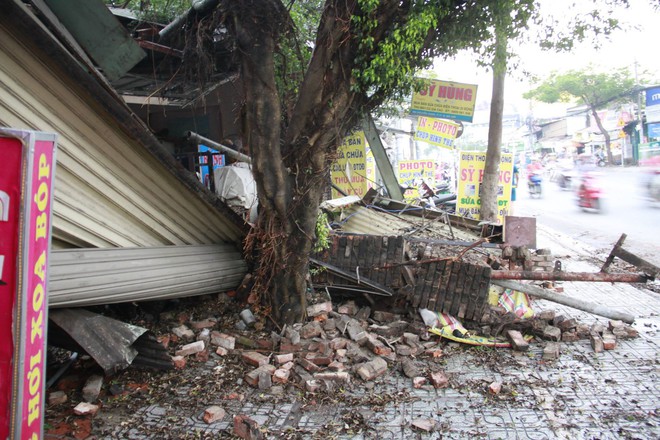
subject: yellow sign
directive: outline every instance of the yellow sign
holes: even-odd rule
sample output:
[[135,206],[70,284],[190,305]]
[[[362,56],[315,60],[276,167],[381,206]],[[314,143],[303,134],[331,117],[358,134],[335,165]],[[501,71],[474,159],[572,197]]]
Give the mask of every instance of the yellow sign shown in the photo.
[[[342,190],[348,195],[356,195],[363,197],[367,190],[367,165],[366,144],[365,136],[363,131],[358,131],[344,138],[343,143],[339,150],[339,157],[331,167],[331,180],[334,185]],[[342,196],[337,190],[333,188],[332,193],[332,198],[337,198]]]
[[466,84],[435,80],[428,80],[427,86],[418,92],[413,94],[410,113],[414,115],[451,119],[469,122],[472,122],[476,100],[477,90],[477,85]]
[[419,117],[418,119],[417,128],[414,133],[414,139],[445,148],[452,149],[454,145],[454,141],[458,133],[460,126],[459,124],[449,121],[424,117]]
[[[476,219],[480,219],[481,185],[485,167],[486,153],[474,152],[460,152],[459,172],[456,213],[460,216]],[[498,208],[498,220],[503,224],[504,216],[508,215],[510,207],[512,178],[513,174],[513,156],[510,154],[502,154],[499,170],[499,179],[497,200]]]
[[398,168],[398,180],[400,185],[405,188],[410,188],[404,192],[404,199],[418,199],[419,193],[417,188],[423,179],[429,186],[434,187],[435,163],[431,160],[405,160],[403,161],[399,161]]

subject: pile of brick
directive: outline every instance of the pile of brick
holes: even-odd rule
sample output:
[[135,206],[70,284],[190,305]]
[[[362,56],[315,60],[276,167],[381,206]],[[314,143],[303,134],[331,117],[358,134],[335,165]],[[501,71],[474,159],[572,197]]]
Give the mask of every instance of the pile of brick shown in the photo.
[[[554,360],[558,358],[560,353],[560,342],[572,343],[581,340],[589,340],[595,352],[601,352],[605,350],[612,350],[616,348],[617,339],[635,338],[639,333],[631,326],[620,321],[610,320],[607,327],[599,322],[589,325],[579,323],[576,319],[557,314],[552,310],[545,310],[538,313],[531,319],[517,322],[514,326],[525,327],[525,333],[531,334],[539,339],[547,341],[544,347],[543,360]],[[506,335],[513,349],[519,351],[527,351],[529,345],[523,336],[520,330],[510,329],[506,331]],[[487,333],[491,331],[491,327],[485,326],[481,328]]]

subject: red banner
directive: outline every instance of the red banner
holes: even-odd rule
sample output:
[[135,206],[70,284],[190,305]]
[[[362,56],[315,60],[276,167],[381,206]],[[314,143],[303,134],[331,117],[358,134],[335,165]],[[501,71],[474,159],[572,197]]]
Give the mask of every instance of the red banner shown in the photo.
[[0,349],[3,355],[0,361],[0,438],[39,440],[43,433],[46,353],[47,293],[47,271],[50,254],[53,180],[55,165],[55,134],[0,129],[0,153],[3,158],[0,168],[0,310],[4,318],[0,324]]

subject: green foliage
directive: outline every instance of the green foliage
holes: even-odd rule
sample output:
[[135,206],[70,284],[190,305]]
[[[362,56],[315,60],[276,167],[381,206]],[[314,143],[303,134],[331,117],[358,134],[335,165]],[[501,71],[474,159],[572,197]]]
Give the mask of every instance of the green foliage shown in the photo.
[[319,252],[326,249],[330,248],[330,243],[329,238],[331,229],[329,225],[327,214],[323,212],[320,212],[317,218],[315,230],[316,239],[313,250],[315,252]]
[[635,81],[626,68],[612,70],[606,73],[596,72],[592,65],[583,70],[572,70],[562,74],[554,73],[534,89],[522,95],[527,99],[536,99],[542,102],[550,103],[563,102],[573,102],[577,104],[584,104],[597,109],[603,108],[613,101],[630,100],[635,90]]
[[278,50],[279,57],[276,58],[277,85],[281,100],[285,104],[294,101],[300,84],[304,77],[305,69],[311,58],[321,15],[324,5],[324,0],[308,0],[304,1],[292,1],[289,9],[289,13],[292,21],[292,32],[288,33],[280,40]]

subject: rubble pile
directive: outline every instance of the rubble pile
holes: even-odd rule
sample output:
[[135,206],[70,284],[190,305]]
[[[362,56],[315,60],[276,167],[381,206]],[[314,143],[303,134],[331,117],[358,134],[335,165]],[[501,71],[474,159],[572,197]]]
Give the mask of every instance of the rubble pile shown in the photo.
[[[175,371],[171,375],[199,374],[199,368],[215,372],[219,387],[242,400],[250,389],[274,395],[290,392],[311,396],[330,393],[355,387],[366,387],[383,375],[400,374],[409,379],[413,388],[441,389],[451,386],[452,377],[442,369],[447,342],[431,333],[416,313],[398,314],[391,311],[377,310],[350,300],[335,305],[329,299],[310,305],[307,310],[308,321],[268,333],[260,320],[256,320],[243,303],[221,294],[226,314],[214,317],[211,305],[199,306],[195,314],[182,312],[163,312],[158,320],[160,341],[171,353]],[[547,361],[559,358],[560,343],[590,339],[595,352],[616,348],[616,338],[636,337],[635,329],[620,322],[610,321],[607,328],[600,324],[588,326],[550,311],[542,311],[530,319],[520,320],[492,306],[489,323],[465,323],[474,332],[507,340],[515,351],[527,351],[534,340],[544,342],[542,359]],[[103,377],[93,373],[89,378],[67,389],[59,386],[49,393],[49,407],[75,406],[73,413],[81,417],[94,415],[103,410],[103,400],[126,395],[126,385],[117,391],[116,380],[103,384]],[[207,423],[213,423],[228,416],[234,417],[237,429],[252,432],[250,419],[216,403],[206,407],[202,417]],[[496,386],[490,392],[497,393]]]

